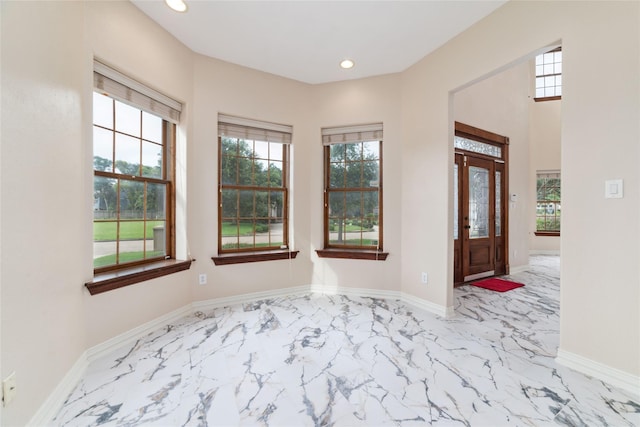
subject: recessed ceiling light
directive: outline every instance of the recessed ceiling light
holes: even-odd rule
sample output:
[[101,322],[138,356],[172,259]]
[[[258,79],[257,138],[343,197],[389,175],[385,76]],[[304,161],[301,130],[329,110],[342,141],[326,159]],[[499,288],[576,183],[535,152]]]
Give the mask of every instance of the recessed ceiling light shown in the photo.
[[165,3],[173,10],[179,12],[184,12],[187,10],[187,6],[185,2],[182,0],[165,0]]
[[348,69],[352,68],[355,64],[354,61],[353,61],[349,59],[345,59],[340,63],[340,67],[344,69]]

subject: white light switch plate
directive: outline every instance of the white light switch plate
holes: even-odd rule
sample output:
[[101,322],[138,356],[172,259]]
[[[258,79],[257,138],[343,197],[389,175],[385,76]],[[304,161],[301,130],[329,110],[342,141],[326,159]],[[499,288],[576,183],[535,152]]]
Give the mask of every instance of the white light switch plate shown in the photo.
[[616,180],[605,180],[605,198],[623,198],[623,180],[620,179]]

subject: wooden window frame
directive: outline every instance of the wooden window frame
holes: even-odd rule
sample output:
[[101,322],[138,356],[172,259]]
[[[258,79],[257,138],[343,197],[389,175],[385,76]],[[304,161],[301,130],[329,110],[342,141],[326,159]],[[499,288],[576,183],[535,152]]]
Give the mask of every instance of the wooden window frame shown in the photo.
[[[554,95],[552,96],[534,97],[534,102],[539,102],[552,101],[561,100],[563,96],[559,95]],[[558,76],[562,76],[563,73],[559,73],[545,74],[538,75],[535,71],[535,57],[534,59],[534,94],[536,89],[535,79],[542,77]],[[560,46],[544,53],[536,56],[536,57],[542,55],[549,53],[560,52],[562,51],[562,47]]]
[[[142,135],[130,135],[116,130],[115,113],[116,101],[122,101],[118,94],[114,95],[102,89],[101,83],[91,92],[106,96],[113,101],[113,112],[114,116],[112,128],[101,126],[92,121],[92,128],[98,127],[112,132],[113,138],[112,146],[111,171],[94,170],[92,181],[99,177],[117,180],[118,187],[122,181],[143,183],[144,187],[148,184],[162,184],[165,188],[165,234],[164,238],[165,246],[163,255],[139,260],[94,268],[93,280],[84,283],[90,294],[94,295],[189,269],[193,260],[175,260],[175,184],[176,174],[175,167],[177,122],[181,105],[167,97],[144,86],[112,69],[94,61],[95,66],[99,73],[113,77],[122,85],[131,84],[133,88],[127,95],[135,94],[144,102],[152,99],[147,108],[132,102],[133,107],[162,119],[162,177],[143,177],[141,161],[138,175],[117,173],[115,167],[115,139],[117,134],[123,134],[138,139],[141,151],[145,141],[157,144],[159,142],[145,140]],[[160,104],[166,100],[171,107],[166,110],[172,121],[153,110],[153,99],[161,99]],[[120,197],[116,196],[116,228],[125,220],[120,217]],[[143,216],[141,221],[145,223],[150,219]],[[143,113],[140,117],[142,130]],[[94,85],[96,82],[96,75],[94,71]],[[144,205],[146,210],[146,195]],[[120,248],[117,242],[115,248]]]
[[[544,237],[556,237],[561,235],[561,229],[557,230],[538,229],[537,224],[538,215],[537,210],[537,205],[540,203],[546,203],[562,204],[562,196],[560,192],[560,200],[556,201],[544,200],[545,201],[538,200],[538,193],[537,182],[545,172],[538,171],[536,174],[536,229],[534,233],[535,236]],[[561,214],[559,215],[553,215],[560,220],[560,229],[561,227]],[[558,180],[560,180],[560,186],[561,184],[561,178],[559,170],[558,172],[553,172],[558,174]]]
[[[331,258],[373,260],[383,261],[386,260],[389,254],[383,250],[383,139],[378,140],[378,166],[379,170],[378,187],[374,188],[370,187],[348,187],[337,189],[331,187],[331,145],[326,145],[323,147],[324,169],[324,192],[323,215],[324,239],[324,248],[316,251],[317,255],[322,258]],[[374,192],[378,194],[378,244],[375,246],[347,245],[336,245],[330,243],[329,215],[329,204],[330,194],[335,193],[350,193],[353,192]],[[361,141],[348,142],[344,144],[361,144],[368,141],[363,140]],[[360,160],[361,163],[366,160]]]
[[[141,136],[135,136],[116,131],[115,116],[113,130],[96,124],[92,127],[104,129],[113,133],[113,158],[112,172],[93,170],[94,178],[99,177],[117,180],[117,184],[119,188],[122,181],[149,184],[160,184],[165,186],[165,224],[166,229],[165,236],[165,253],[162,255],[129,262],[120,263],[94,268],[94,276],[116,270],[120,270],[158,262],[167,259],[173,259],[175,251],[175,232],[174,227],[175,205],[175,197],[173,189],[173,182],[175,182],[175,149],[176,125],[162,119],[162,177],[158,178],[142,176],[142,163],[139,164],[140,170],[139,175],[133,175],[115,172],[115,153],[116,147],[115,140],[117,135],[123,135],[136,138],[139,142],[141,153],[144,140]],[[122,223],[134,221],[141,221],[146,224],[147,218],[128,220],[120,218],[120,197],[116,197],[116,204],[117,218],[112,221],[116,223],[118,228]],[[119,247],[120,239],[116,237],[116,261],[120,255]],[[114,115],[116,99],[107,95],[114,103]],[[146,209],[146,197],[145,199],[145,211]],[[142,109],[141,114],[142,121]]]
[[[222,135],[218,135],[218,142],[218,255],[211,258],[215,265],[225,265],[288,259],[295,259],[299,251],[291,250],[289,242],[289,212],[290,192],[289,188],[290,176],[290,144],[285,142],[278,142],[282,147],[282,183],[280,187],[237,184],[224,184],[222,177]],[[281,244],[261,247],[256,245],[254,232],[254,247],[224,248],[223,241],[222,224],[227,218],[223,216],[223,205],[222,196],[223,190],[229,190],[261,192],[282,192],[283,197],[282,216],[283,235]],[[239,206],[236,215],[236,221],[241,221]],[[259,141],[259,139],[246,138],[249,142]],[[257,219],[254,205],[253,222]],[[236,156],[238,158],[253,159],[253,157]],[[267,158],[267,162],[269,163],[272,158]],[[252,169],[252,174],[256,173]],[[267,215],[267,220],[271,217]]]

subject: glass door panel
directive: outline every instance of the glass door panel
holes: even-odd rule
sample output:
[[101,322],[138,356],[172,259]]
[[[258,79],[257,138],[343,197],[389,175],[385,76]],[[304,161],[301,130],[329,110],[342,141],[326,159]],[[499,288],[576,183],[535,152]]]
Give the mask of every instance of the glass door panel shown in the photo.
[[458,164],[454,164],[454,179],[453,183],[454,187],[454,196],[453,200],[454,204],[454,240],[457,240],[459,235],[459,195],[458,190],[459,169]]
[[469,239],[485,238],[489,237],[489,170],[484,168],[473,166],[469,166],[469,220]]
[[502,217],[501,210],[501,192],[502,194],[501,185],[501,172],[496,170],[495,175],[495,236],[501,236],[501,221]]

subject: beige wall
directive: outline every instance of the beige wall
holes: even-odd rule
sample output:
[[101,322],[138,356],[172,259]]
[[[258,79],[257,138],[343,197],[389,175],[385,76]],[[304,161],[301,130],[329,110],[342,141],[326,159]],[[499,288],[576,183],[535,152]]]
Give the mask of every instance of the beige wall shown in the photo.
[[509,211],[509,262],[511,270],[528,266],[529,241],[528,237],[530,212],[532,208],[530,203],[529,168],[529,100],[531,81],[528,62],[523,62],[497,74],[480,81],[455,93],[453,98],[454,120],[509,137],[509,194],[517,194],[516,202],[510,201],[507,204]]
[[[128,2],[85,2],[85,66],[83,70],[87,79],[92,79],[92,60],[94,56],[130,76],[184,103],[177,139],[176,186],[179,192],[176,203],[177,239],[177,256],[182,259],[186,259],[186,215],[187,159],[185,154],[191,137],[193,82],[193,53]],[[192,299],[189,284],[192,275],[191,270],[152,281],[93,296],[83,291],[87,348],[95,345],[146,322],[190,303]],[[82,218],[85,240],[91,242],[92,216],[89,210]],[[85,153],[85,182],[92,182],[92,152],[90,148]],[[92,278],[91,245],[87,249],[88,258],[81,266],[85,281]],[[90,110],[92,87],[92,80],[84,86],[83,100]],[[89,184],[83,192],[85,199],[93,200],[92,188]],[[92,125],[87,121],[82,125],[90,135]]]
[[[451,174],[452,152],[449,148],[453,121],[449,93],[482,77],[528,57],[541,48],[563,40],[564,79],[562,130],[563,216],[562,248],[561,349],[635,375],[640,373],[640,344],[638,240],[627,237],[638,236],[638,172],[634,165],[638,158],[639,74],[638,2],[510,2],[503,7],[403,73],[403,186],[402,215],[404,224],[417,221],[421,213],[432,216],[426,227],[410,232],[403,229],[402,238],[403,257],[402,282],[407,291],[442,305],[452,304],[451,214]],[[604,180],[622,177],[625,181],[625,199],[603,200]],[[434,262],[436,283],[430,290],[418,287],[414,280],[426,261]],[[449,181],[448,188],[438,185],[422,188],[409,184],[426,179],[439,183]],[[602,75],[613,75],[607,90],[595,90]],[[430,205],[449,206],[449,210],[428,211]],[[595,52],[605,55],[606,61],[591,61]]]
[[[310,166],[309,147],[313,141],[306,122],[312,107],[310,100],[310,87],[301,83],[195,54],[194,76],[195,80],[193,137],[189,146],[189,167],[188,171],[189,187],[189,245],[192,255],[197,261],[192,268],[191,290],[196,301],[309,284],[311,279],[311,268],[308,238],[309,234],[309,171]],[[217,255],[218,242],[217,229],[217,166],[218,162],[217,113],[221,113],[293,126],[292,153],[294,167],[292,171],[292,224],[295,228],[292,247],[300,251],[297,259],[221,266],[215,267],[210,257]],[[195,274],[207,273],[209,283],[200,287],[195,279]]]
[[[639,74],[638,3],[511,2],[401,74],[318,86],[310,86],[195,55],[127,2],[2,3],[2,244],[1,253],[2,377],[17,371],[19,395],[2,413],[4,425],[24,425],[85,349],[194,301],[312,283],[402,291],[446,308],[452,306],[452,144],[454,93],[483,78],[521,62],[541,48],[562,40],[565,64],[562,128],[563,214],[562,254],[561,349],[640,376],[639,259],[639,226],[638,157]],[[197,258],[190,271],[90,297],[81,284],[91,277],[91,215],[92,207],[90,102],[92,55],[186,103],[179,139],[178,255]],[[218,112],[288,124],[294,127],[293,212],[294,246],[301,251],[298,260],[215,267],[209,258],[216,253],[216,116]],[[318,259],[313,251],[322,245],[321,206],[322,158],[319,131],[322,126],[366,123],[384,121],[385,247],[391,254],[386,262],[374,262]],[[604,200],[604,179],[625,179],[625,199]],[[603,75],[615,75],[604,91],[594,91]],[[495,116],[495,132],[509,134],[508,125]],[[514,174],[511,186],[524,189],[526,181]],[[197,286],[198,273],[208,273],[209,285]],[[421,271],[429,272],[429,285],[420,284]],[[597,52],[607,60],[592,61]],[[518,160],[525,171],[529,163]]]
[[532,253],[560,253],[560,236],[536,236],[534,233],[536,229],[535,211],[536,201],[536,171],[561,170],[561,110],[562,100],[551,101],[539,102],[531,101],[529,110],[530,114],[530,174],[531,180],[529,198],[532,208],[530,214],[530,248]]
[[[399,276],[401,261],[400,231],[402,226],[399,207],[401,203],[401,155],[402,149],[400,80],[399,75],[387,75],[368,79],[313,86],[313,98],[314,108],[309,117],[309,126],[312,137],[310,141],[311,175],[308,201],[312,223],[310,239],[313,265],[313,284],[321,284],[329,287],[343,286],[381,290],[401,291]],[[323,247],[323,192],[323,154],[320,129],[326,127],[374,123],[382,122],[384,127],[383,156],[383,250],[390,253],[386,261],[373,261],[318,258],[314,251]]]
[[0,232],[2,249],[1,286],[2,315],[1,326],[2,350],[2,378],[16,371],[18,393],[14,401],[2,412],[4,425],[23,425],[54,388],[85,348],[81,286],[85,278],[78,264],[88,245],[80,227],[91,208],[84,196],[86,185],[84,177],[86,149],[83,145],[83,103],[85,79],[83,45],[83,9],[81,3],[47,4],[28,3],[19,5],[1,2],[2,24],[2,161],[1,165],[2,221]]

